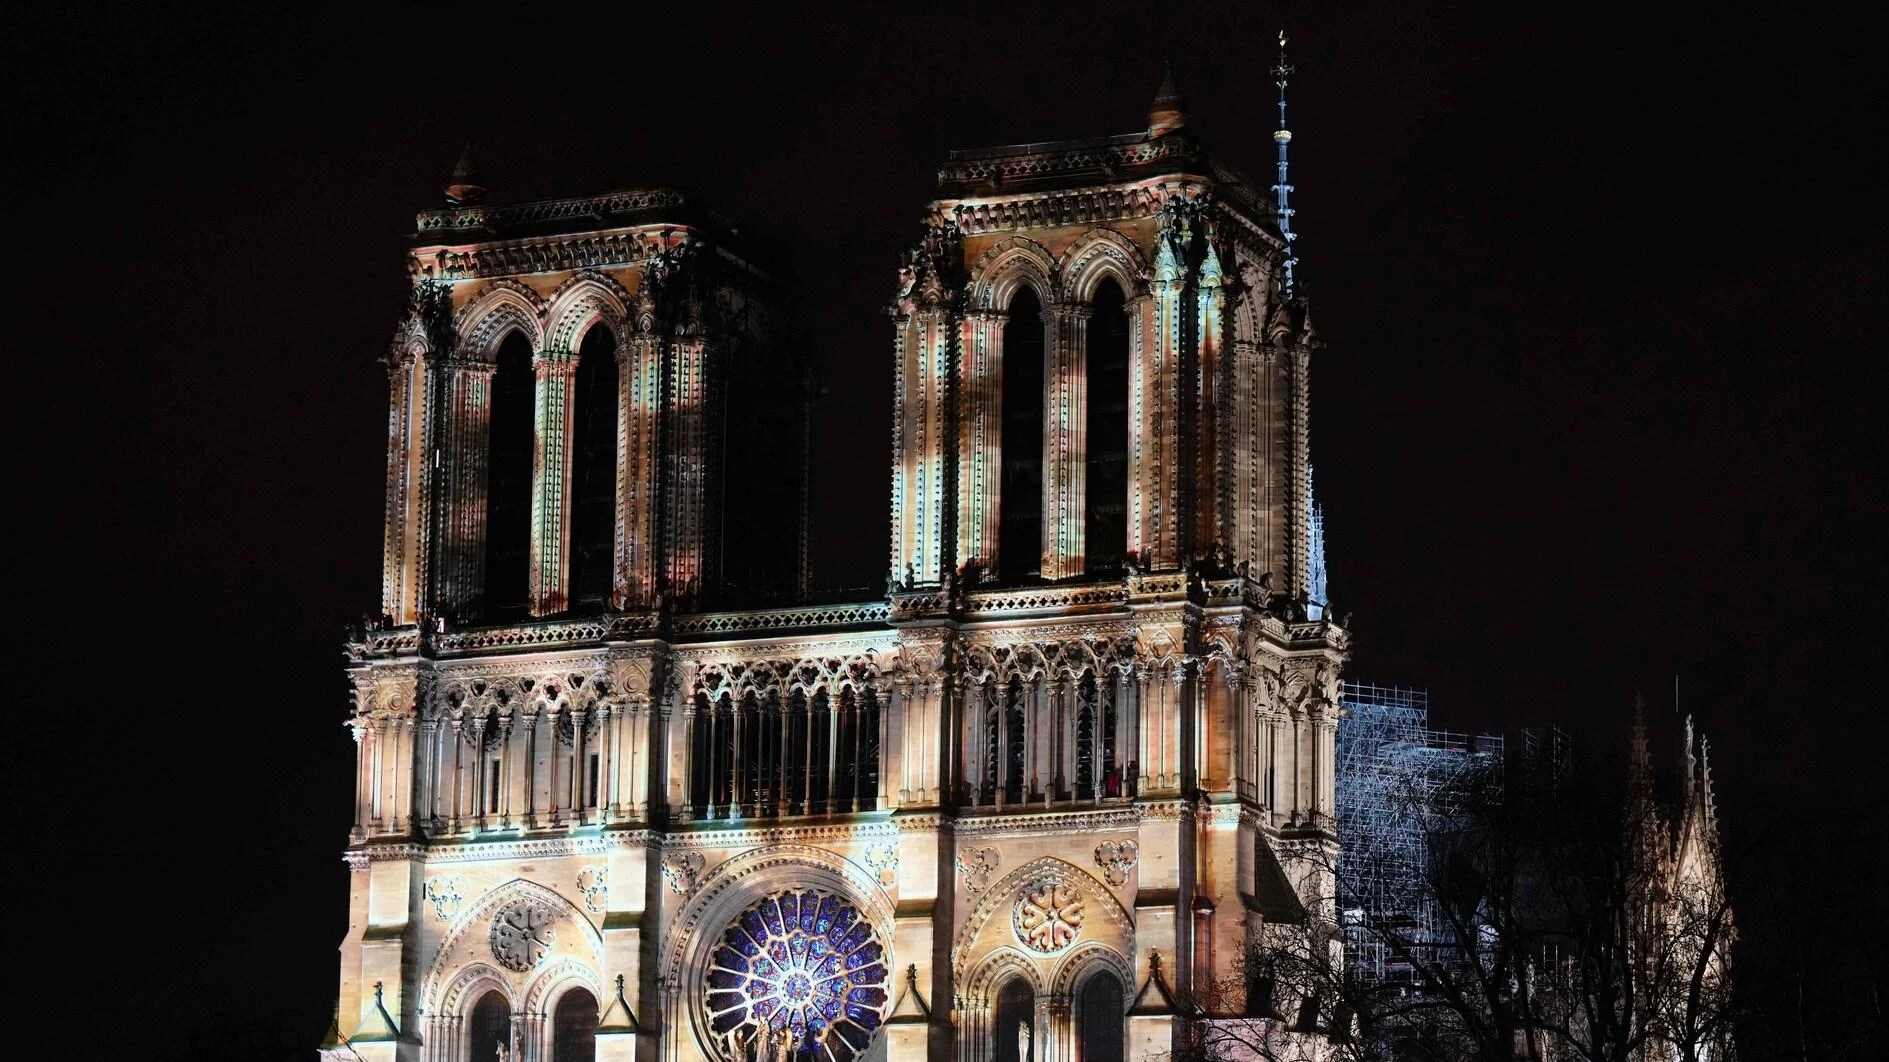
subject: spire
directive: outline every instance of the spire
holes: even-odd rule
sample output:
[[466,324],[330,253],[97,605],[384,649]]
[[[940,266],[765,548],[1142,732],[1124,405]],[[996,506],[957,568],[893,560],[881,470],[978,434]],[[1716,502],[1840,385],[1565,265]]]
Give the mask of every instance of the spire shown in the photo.
[[1644,697],[1636,694],[1629,769],[1630,786],[1634,800],[1642,803],[1650,799],[1652,788],[1652,771],[1644,713]]
[[1149,136],[1159,138],[1186,127],[1188,118],[1184,101],[1174,83],[1170,64],[1164,64],[1164,77],[1150,110]]
[[1286,49],[1287,37],[1283,28],[1279,33],[1279,51],[1277,63],[1273,70],[1279,93],[1278,101],[1279,125],[1273,136],[1277,146],[1277,182],[1272,188],[1275,194],[1281,235],[1285,243],[1285,255],[1283,265],[1283,293],[1288,300],[1297,296],[1294,270],[1298,261],[1294,247],[1295,235],[1290,228],[1294,212],[1289,205],[1289,194],[1292,190],[1288,173],[1288,148],[1292,135],[1287,125],[1286,110],[1287,102],[1286,93],[1289,77],[1295,70],[1288,62]]
[[467,142],[460,158],[443,190],[450,205],[457,206],[475,203],[483,199],[485,189],[482,184],[473,157],[471,143]]

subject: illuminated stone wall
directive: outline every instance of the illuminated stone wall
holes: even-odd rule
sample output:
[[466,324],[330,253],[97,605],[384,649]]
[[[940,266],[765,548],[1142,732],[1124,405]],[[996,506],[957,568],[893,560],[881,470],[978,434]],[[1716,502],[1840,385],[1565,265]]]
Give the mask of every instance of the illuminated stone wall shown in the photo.
[[[984,1060],[1025,1041],[1035,1060],[1076,1060],[1085,1035],[1113,1038],[1133,1059],[1166,1056],[1214,1016],[1244,1013],[1240,956],[1262,932],[1310,932],[1331,919],[1332,750],[1346,631],[1308,616],[1307,373],[1314,344],[1302,306],[1271,291],[1281,243],[1262,195],[1222,166],[1168,113],[1155,134],[953,155],[894,298],[897,420],[887,597],[849,604],[716,611],[701,590],[715,576],[717,491],[703,447],[716,406],[714,360],[734,321],[762,336],[768,293],[689,272],[725,250],[713,225],[664,217],[686,203],[654,190],[495,209],[463,205],[424,214],[412,259],[415,299],[392,354],[384,613],[349,641],[358,768],[334,1058],[475,1060],[496,1046],[469,1042],[479,1000],[503,1000],[511,1058],[552,1059],[560,1001],[595,998],[599,1057],[662,1060],[813,1057]],[[483,553],[486,416],[496,349],[513,333],[531,343],[536,393],[530,620],[483,626],[452,608],[478,598]],[[584,331],[601,323],[619,338],[616,568],[610,607],[590,615],[569,610],[571,382]],[[1008,442],[1042,449],[1041,557],[1032,578],[1000,579],[1002,315],[1023,284],[1044,306],[1044,438]],[[1128,553],[1107,567],[1086,556],[1086,355],[1090,308],[1104,280],[1123,289],[1129,326]],[[1119,1025],[1099,1034],[1080,1017],[1118,986]]]

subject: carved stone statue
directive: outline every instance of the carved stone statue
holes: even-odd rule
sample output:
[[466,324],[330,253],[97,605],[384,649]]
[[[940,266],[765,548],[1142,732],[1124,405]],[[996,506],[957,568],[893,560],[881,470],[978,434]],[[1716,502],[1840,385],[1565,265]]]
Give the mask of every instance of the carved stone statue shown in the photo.
[[1033,1055],[1033,1031],[1032,1022],[1027,1018],[1019,1020],[1019,1031],[1018,1038],[1020,1062],[1034,1062]]

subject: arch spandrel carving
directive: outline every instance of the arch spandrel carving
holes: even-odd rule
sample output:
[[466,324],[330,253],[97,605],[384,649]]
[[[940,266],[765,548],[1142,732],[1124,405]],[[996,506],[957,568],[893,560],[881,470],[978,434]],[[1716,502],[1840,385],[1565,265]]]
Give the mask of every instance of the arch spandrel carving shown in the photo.
[[1040,244],[1025,237],[1013,236],[999,242],[985,252],[971,270],[971,308],[997,312],[1006,309],[1019,286],[1027,284],[1033,288],[1044,306],[1054,305],[1062,300],[1057,266],[1054,257]]
[[543,314],[546,323],[544,350],[563,352],[576,352],[590,328],[599,323],[606,325],[620,345],[628,338],[633,298],[614,278],[602,273],[583,271],[568,277],[548,298]]
[[1093,941],[1077,945],[1061,958],[1050,981],[1052,995],[1071,998],[1097,972],[1107,972],[1115,975],[1126,991],[1131,991],[1134,980],[1132,968],[1123,953],[1102,943]]
[[[454,1013],[445,1009],[450,995],[464,1005],[466,987],[484,976],[504,983],[507,998],[515,1002],[526,997],[527,987],[553,970],[573,966],[583,968],[593,987],[597,984],[605,950],[600,932],[573,902],[551,888],[525,879],[513,879],[486,892],[456,919],[439,944],[422,985],[421,999],[428,1013]],[[492,918],[501,910],[520,902],[539,904],[552,915],[549,925],[551,944],[543,961],[518,974],[503,970],[490,954],[488,940]]]
[[524,333],[534,352],[544,349],[544,302],[527,285],[508,279],[500,279],[492,282],[455,314],[455,329],[461,354],[487,362],[495,361],[499,345],[512,330]]
[[475,962],[460,969],[447,982],[439,997],[435,1012],[446,1016],[465,1016],[472,1006],[489,991],[498,991],[507,1001],[508,1007],[516,1010],[517,1004],[514,984],[510,975],[489,963]]
[[1040,999],[1045,995],[1047,983],[1037,961],[1013,947],[1004,946],[996,948],[981,956],[963,983],[962,993],[965,998],[976,1003],[988,1003],[1002,984],[1014,977],[1023,979],[1031,989],[1033,996]]
[[[1047,980],[1040,973],[1053,968],[1081,948],[1093,944],[1113,949],[1122,954],[1133,954],[1134,921],[1104,882],[1079,865],[1047,855],[1021,865],[984,891],[965,919],[953,947],[953,974],[961,980],[966,970],[984,962],[1004,948],[1027,957],[1038,971],[1038,988]],[[1084,913],[1081,937],[1052,953],[1038,955],[1027,953],[1015,935],[1013,909],[1032,886],[1051,877],[1076,893]]]
[[1128,299],[1145,293],[1152,268],[1143,252],[1130,238],[1111,228],[1097,227],[1082,235],[1065,252],[1055,265],[1062,289],[1070,299],[1083,304],[1092,303],[1098,287],[1104,279],[1114,279]]

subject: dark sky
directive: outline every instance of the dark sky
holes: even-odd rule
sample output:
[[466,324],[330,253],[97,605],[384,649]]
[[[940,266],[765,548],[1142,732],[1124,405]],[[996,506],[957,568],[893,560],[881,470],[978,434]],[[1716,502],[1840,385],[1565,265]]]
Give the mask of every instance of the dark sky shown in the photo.
[[1273,31],[1294,29],[1293,164],[1304,276],[1327,348],[1314,364],[1313,446],[1338,609],[1355,612],[1355,678],[1430,687],[1439,720],[1456,728],[1561,721],[1614,741],[1638,690],[1664,712],[1674,677],[1710,737],[1727,815],[1841,817],[1857,800],[1881,807],[1875,724],[1883,529],[1882,219],[1863,196],[1880,188],[1881,61],[1857,27],[1706,22],[1671,28],[1597,14],[1476,19],[1446,7],[1406,3],[1103,6],[1050,14],[1023,4],[878,10],[709,10],[687,23],[529,8],[500,20],[468,5],[417,18],[306,7],[307,16],[39,13],[10,28],[4,48],[5,192],[17,233],[7,337],[16,460],[28,483],[21,604],[41,637],[15,653],[17,712],[32,715],[10,757],[40,899],[113,942],[84,962],[88,1012],[158,1029],[158,1056],[273,1058],[322,1034],[334,994],[352,760],[338,635],[376,599],[386,390],[377,359],[404,303],[403,239],[470,138],[497,202],[676,182],[793,245],[825,369],[815,480],[816,574],[826,586],[883,585],[892,332],[881,310],[947,149],[1138,130],[1168,56],[1199,128],[1233,165],[1268,178]]

